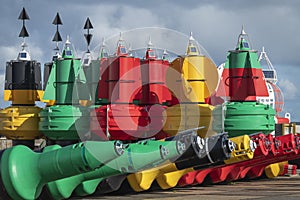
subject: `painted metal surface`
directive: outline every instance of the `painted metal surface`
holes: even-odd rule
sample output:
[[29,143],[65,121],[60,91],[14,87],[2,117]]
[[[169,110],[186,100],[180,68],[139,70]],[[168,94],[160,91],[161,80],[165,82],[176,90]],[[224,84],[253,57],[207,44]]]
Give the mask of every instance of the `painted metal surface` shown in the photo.
[[0,131],[2,135],[5,135],[8,139],[19,140],[31,140],[42,137],[42,135],[39,131],[38,126],[40,118],[39,117],[39,113],[41,110],[41,108],[34,106],[11,106],[1,110],[0,111]]
[[266,134],[270,133],[275,130],[275,110],[267,105],[256,102],[228,102],[221,106],[217,106],[213,111],[214,120],[213,125],[213,129],[218,132],[219,131],[224,130],[229,133],[230,137],[247,134],[253,134],[258,132],[262,132]]
[[142,89],[142,97],[140,101],[140,104],[152,105],[153,104],[163,104],[163,103],[167,104],[171,99],[171,93],[166,84],[166,73],[169,66],[169,61],[165,60],[156,59],[156,57],[151,57],[147,56],[151,50],[147,50],[146,55],[146,59],[142,60],[141,61],[141,67]]
[[[123,148],[121,143],[112,141],[113,142],[89,142],[76,144],[61,148],[58,146],[52,146],[46,147],[50,150],[43,153],[35,153],[27,147],[20,145],[5,150],[1,156],[1,185],[5,188],[0,188],[13,199],[37,199],[41,193],[42,188],[46,183],[84,172],[90,171],[98,167],[103,165],[119,156],[123,153]],[[106,149],[104,150],[99,148],[99,147]]]
[[[69,198],[74,191],[81,196],[85,196],[94,193],[97,187],[102,180],[107,177],[122,174],[126,174],[135,172],[144,169],[155,167],[168,160],[173,159],[181,155],[185,150],[184,144],[178,141],[172,141],[168,142],[149,140],[144,141],[124,146],[124,153],[120,157],[115,159],[103,166],[96,169],[96,170],[86,173],[81,173],[76,176],[74,176],[64,179],[59,180],[48,184],[48,190],[52,197],[56,199]],[[147,155],[148,159],[145,159],[145,155]]]

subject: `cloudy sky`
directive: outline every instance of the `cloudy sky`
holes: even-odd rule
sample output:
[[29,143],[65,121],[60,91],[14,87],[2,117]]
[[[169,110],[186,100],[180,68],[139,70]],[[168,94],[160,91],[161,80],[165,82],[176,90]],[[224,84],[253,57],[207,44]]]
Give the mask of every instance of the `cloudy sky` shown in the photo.
[[1,0],[0,15],[0,58],[1,86],[3,82],[3,73],[6,61],[16,58],[22,39],[18,37],[22,22],[17,19],[22,8],[24,5],[31,19],[25,23],[30,36],[27,40],[32,58],[44,63],[50,61],[55,46],[51,40],[55,32],[55,26],[51,24],[57,11],[60,13],[63,23],[59,30],[64,40],[68,34],[79,53],[86,50],[83,27],[86,18],[90,17],[94,27],[93,33],[94,37],[91,44],[91,50],[100,44],[103,37],[107,38],[120,32],[136,28],[149,27],[159,27],[171,29],[188,35],[191,30],[196,40],[204,47],[217,65],[221,64],[226,58],[227,51],[234,48],[242,25],[244,25],[246,31],[249,35],[254,49],[259,50],[264,46],[272,63],[277,70],[279,79],[279,85],[285,94],[285,111],[291,113],[294,121],[300,121],[300,92],[298,88],[300,84],[300,56],[299,52],[300,46],[300,1],[296,0],[283,1],[279,0],[231,0],[227,1],[219,0],[189,0],[185,1],[177,0],[167,0],[163,1],[157,0],[146,1],[140,0],[133,0],[129,1],[117,0],[102,1],[97,0]]

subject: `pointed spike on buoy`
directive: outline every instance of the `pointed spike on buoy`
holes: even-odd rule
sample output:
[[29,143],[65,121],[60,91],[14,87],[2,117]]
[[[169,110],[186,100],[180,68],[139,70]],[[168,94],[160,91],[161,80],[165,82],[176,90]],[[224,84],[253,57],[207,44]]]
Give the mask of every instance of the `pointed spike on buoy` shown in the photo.
[[120,46],[125,46],[125,42],[122,35],[122,32],[120,32],[119,40],[118,40],[117,44],[118,48]]
[[66,46],[71,44],[70,40],[69,35],[67,35],[67,39],[65,43]]
[[120,31],[119,40],[119,41],[123,41],[122,31],[121,33]]
[[25,26],[23,24],[23,26],[19,34],[19,37],[24,37],[22,38],[29,37],[28,31],[27,30]]
[[149,40],[147,46],[148,44],[148,48],[152,48],[153,46],[153,44],[151,40],[151,36],[149,36]]
[[166,49],[164,49],[163,54],[164,55],[168,55],[168,53]]
[[62,38],[59,32],[57,30],[54,36],[52,41],[58,42],[62,41]]
[[102,47],[105,47],[106,46],[105,39],[103,36],[102,41]]
[[241,35],[247,35],[247,34],[244,29],[244,25],[242,25]]
[[102,40],[102,44],[101,44],[99,57],[100,59],[106,57],[108,57],[108,52],[106,48],[105,38],[103,36]]
[[84,26],[84,29],[93,29],[93,26],[88,16]]
[[23,8],[18,18],[20,20],[29,20],[30,19],[24,7]]
[[57,25],[62,25],[63,24],[59,14],[57,11],[57,13],[54,20],[53,20],[52,24]]
[[265,49],[263,45],[262,49],[262,53],[265,53]]
[[190,32],[190,36],[189,39],[190,41],[194,41],[195,40],[193,36],[193,34],[194,33]]

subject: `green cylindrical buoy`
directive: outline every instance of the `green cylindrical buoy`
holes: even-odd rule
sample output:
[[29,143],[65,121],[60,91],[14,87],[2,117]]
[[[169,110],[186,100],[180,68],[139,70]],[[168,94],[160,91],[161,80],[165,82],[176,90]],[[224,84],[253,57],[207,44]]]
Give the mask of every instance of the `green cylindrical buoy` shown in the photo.
[[85,173],[75,176],[55,181],[47,184],[49,193],[51,194],[53,199],[62,199],[69,198],[76,188],[76,194],[83,196],[86,195],[93,194],[99,184],[104,178],[121,174],[133,173],[143,169],[147,169],[158,166],[167,160],[172,159],[182,154],[185,150],[184,144],[178,141],[163,141],[148,140],[138,143],[130,144],[126,147],[124,153],[117,159],[113,160],[102,167],[90,172]]
[[43,98],[45,100],[54,101],[56,105],[47,107],[40,112],[39,131],[52,140],[79,141],[80,138],[78,134],[79,133],[84,135],[89,129],[89,125],[90,115],[88,107],[79,106],[82,100],[90,100],[90,97],[86,83],[86,79],[80,60],[74,57],[72,50],[70,48],[70,42],[68,38],[65,47],[62,53],[62,57],[54,60],[48,79]]
[[57,60],[56,63],[57,66],[56,71],[56,79],[55,83],[56,91],[56,104],[69,104],[71,105],[73,101],[73,89],[76,77],[75,78],[76,69],[74,69],[74,67],[81,66],[80,60],[70,59],[65,59],[63,60]]
[[275,113],[274,109],[267,105],[256,102],[227,102],[221,106],[217,106],[213,111],[213,130],[218,131],[216,132],[224,131],[228,132],[229,137],[233,137],[240,136],[246,134],[251,134],[259,132],[263,132],[264,134],[268,134],[275,130],[275,118],[274,120]]
[[86,79],[81,64],[80,59],[75,58],[72,51],[69,47],[71,43],[67,39],[66,45],[62,53],[62,57],[55,60],[52,66],[51,70],[46,86],[43,99],[46,100],[55,100],[55,105],[74,105],[72,104],[78,105],[80,100],[91,100],[87,88],[86,83]]
[[90,122],[90,115],[88,107],[79,106],[63,105],[53,105],[55,106],[47,107],[39,113],[40,119],[39,125],[39,129],[44,135],[53,140],[79,140],[84,133],[89,130]]
[[40,153],[35,153],[27,147],[21,145],[10,148],[4,151],[1,160],[1,180],[9,196],[14,200],[33,199],[38,198],[44,185],[49,182],[75,175],[90,171],[107,163],[121,155],[124,152],[123,145],[120,141],[108,141],[104,142],[86,142],[72,145],[61,148],[57,146],[48,148],[56,149]]
[[83,69],[85,73],[87,83],[86,83],[88,88],[89,94],[94,105],[98,105],[99,104],[98,93],[98,87],[100,71],[100,60],[92,60],[89,66],[84,66]]

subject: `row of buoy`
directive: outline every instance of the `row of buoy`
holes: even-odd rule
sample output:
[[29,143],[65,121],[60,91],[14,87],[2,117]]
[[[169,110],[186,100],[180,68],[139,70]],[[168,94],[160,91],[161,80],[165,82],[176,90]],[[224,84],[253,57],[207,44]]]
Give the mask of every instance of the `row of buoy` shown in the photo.
[[[57,44],[52,62],[44,64],[44,81],[42,85],[40,63],[31,59],[24,40],[18,58],[7,63],[4,96],[5,100],[12,101],[12,105],[0,111],[0,133],[13,141],[13,147],[4,150],[1,155],[0,199],[68,199],[72,195],[84,196],[116,191],[126,182],[137,192],[149,189],[155,180],[162,189],[201,183],[208,177],[214,183],[248,177],[252,178],[261,176],[264,171],[269,178],[280,175],[277,163],[298,157],[299,135],[290,134],[274,137],[276,112],[271,106],[257,101],[257,96],[264,97],[269,95],[265,78],[256,51],[252,50],[243,28],[239,37],[236,49],[229,52],[220,79],[216,66],[210,58],[201,54],[198,45],[191,34],[185,55],[178,56],[172,62],[163,57],[158,59],[150,39],[143,60],[128,53],[121,34],[115,55],[108,55],[105,47],[101,49],[100,58],[96,60],[91,59],[89,46],[92,38],[90,31],[93,27],[89,17],[84,26],[86,30],[87,51],[82,61],[75,57],[68,38],[61,55]],[[23,8],[19,18],[24,22],[19,36],[24,38],[29,36],[24,23],[30,18]],[[62,21],[58,13],[53,22],[57,29],[53,40],[56,44],[62,40],[58,28]],[[35,149],[34,140],[40,138],[46,139],[46,147]],[[43,108],[37,107],[34,101],[44,101],[47,105]],[[220,105],[210,105],[218,101]]]

